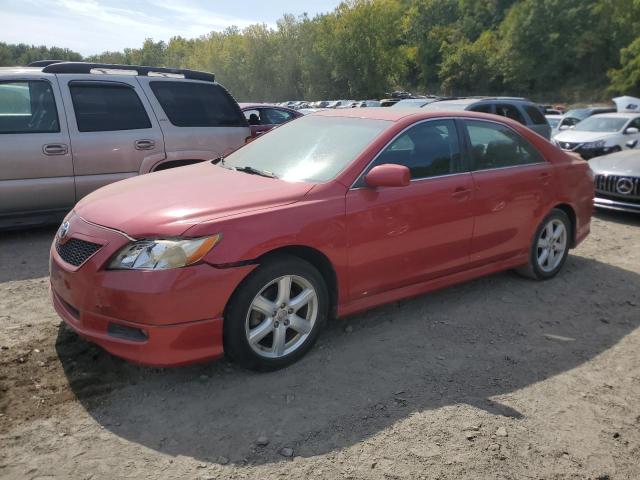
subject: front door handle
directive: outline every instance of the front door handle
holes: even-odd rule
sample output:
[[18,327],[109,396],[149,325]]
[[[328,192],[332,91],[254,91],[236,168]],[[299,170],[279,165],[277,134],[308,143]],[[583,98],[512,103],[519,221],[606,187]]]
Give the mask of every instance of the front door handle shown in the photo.
[[43,153],[50,156],[55,155],[66,155],[68,152],[68,145],[64,144],[45,144],[42,149]]
[[135,148],[138,150],[151,150],[155,148],[155,141],[147,139],[142,139],[140,140],[136,140],[135,143]]
[[472,190],[466,187],[458,187],[452,192],[451,197],[458,200],[464,200],[468,199],[471,196]]

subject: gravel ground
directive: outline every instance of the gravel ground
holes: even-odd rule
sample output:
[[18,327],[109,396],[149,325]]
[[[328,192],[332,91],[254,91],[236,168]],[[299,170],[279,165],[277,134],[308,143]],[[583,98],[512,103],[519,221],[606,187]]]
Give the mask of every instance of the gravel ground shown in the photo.
[[600,214],[593,221],[592,235],[571,255],[562,273],[552,281],[536,283],[506,272],[331,323],[312,352],[298,364],[278,372],[256,375],[225,361],[174,370],[144,368],[125,363],[78,338],[61,324],[50,304],[47,291],[47,256],[54,229],[0,233],[0,479],[116,479],[230,479],[241,478],[464,479],[640,479],[640,216]]

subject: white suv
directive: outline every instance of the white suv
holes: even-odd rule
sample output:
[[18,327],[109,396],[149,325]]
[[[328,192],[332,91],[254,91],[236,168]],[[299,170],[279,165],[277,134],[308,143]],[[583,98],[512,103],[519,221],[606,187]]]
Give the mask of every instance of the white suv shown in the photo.
[[249,126],[236,101],[215,79],[213,74],[188,70],[88,63],[43,61],[36,66],[0,68],[0,228],[56,222],[82,197],[101,186],[136,175],[199,162],[223,156],[243,145],[250,134]]

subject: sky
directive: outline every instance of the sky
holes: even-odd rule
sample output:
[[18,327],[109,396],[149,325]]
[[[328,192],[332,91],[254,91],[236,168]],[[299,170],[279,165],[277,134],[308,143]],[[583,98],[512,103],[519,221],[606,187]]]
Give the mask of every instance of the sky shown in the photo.
[[298,15],[306,13],[310,16],[331,11],[339,4],[338,0],[179,0],[0,0],[0,42],[65,47],[85,55],[100,53],[104,51],[120,51],[128,47],[135,48],[141,46],[145,38],[166,41],[175,36],[194,38],[214,30],[220,31],[229,26],[235,25],[242,28],[255,23],[263,23],[273,27],[285,12]]

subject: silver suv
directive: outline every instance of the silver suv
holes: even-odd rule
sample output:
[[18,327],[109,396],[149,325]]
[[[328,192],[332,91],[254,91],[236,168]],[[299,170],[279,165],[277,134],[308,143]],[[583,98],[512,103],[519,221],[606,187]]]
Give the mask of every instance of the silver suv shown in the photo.
[[428,110],[463,110],[480,112],[494,114],[510,118],[526,126],[540,135],[549,140],[551,135],[551,128],[541,108],[537,105],[525,98],[517,97],[477,97],[475,98],[466,98],[438,101],[430,103],[422,107]]
[[101,64],[44,61],[35,63],[39,66],[0,68],[0,228],[56,222],[81,198],[101,186],[136,175],[198,162],[226,155],[243,144],[250,135],[249,126],[236,101],[215,79],[213,74],[188,70]]

